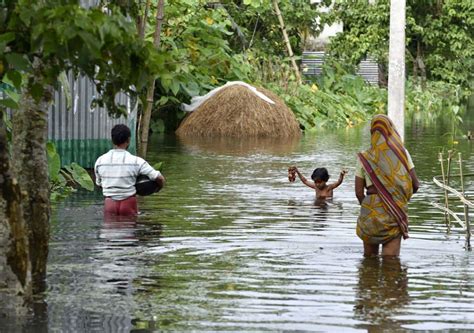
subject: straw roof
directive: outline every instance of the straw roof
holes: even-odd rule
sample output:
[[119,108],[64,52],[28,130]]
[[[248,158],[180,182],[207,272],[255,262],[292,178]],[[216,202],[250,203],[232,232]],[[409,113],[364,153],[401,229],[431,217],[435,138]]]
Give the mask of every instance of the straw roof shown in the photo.
[[263,88],[256,89],[271,99],[275,104],[268,103],[244,86],[232,85],[222,89],[203,103],[183,120],[176,132],[178,136],[193,137],[191,136],[210,137],[215,136],[236,137],[299,137],[301,133],[298,122],[294,114],[277,95]]

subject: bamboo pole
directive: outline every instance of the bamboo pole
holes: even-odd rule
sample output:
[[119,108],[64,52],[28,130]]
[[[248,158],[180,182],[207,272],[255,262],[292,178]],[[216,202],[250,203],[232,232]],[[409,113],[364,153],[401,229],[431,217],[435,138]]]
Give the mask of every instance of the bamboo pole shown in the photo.
[[[463,172],[462,176],[465,177],[469,177],[467,176],[471,177],[474,176],[474,173],[470,173],[464,174]],[[452,173],[451,178],[457,177],[459,177],[462,175],[458,174],[453,174]]]
[[[471,239],[471,231],[469,217],[469,211],[468,206],[465,204],[463,205],[464,209],[465,222],[466,234],[466,239],[465,246],[466,250],[471,250],[470,237]],[[462,158],[461,153],[458,153],[459,165],[459,169],[461,177],[460,178],[461,188],[461,192],[464,197],[465,195],[464,186],[464,182],[462,174],[463,170],[462,169]]]
[[273,0],[273,4],[276,14],[278,18],[279,22],[287,49],[290,60],[295,73],[296,78],[299,84],[303,83],[302,82],[301,76],[297,65],[294,56],[287,32],[281,12],[279,8],[278,1],[279,0]]
[[444,185],[434,177],[433,178],[433,182],[440,187],[450,192],[458,197],[462,203],[467,205],[468,207],[473,208],[474,208],[474,203],[473,203],[465,198],[460,192],[451,187]]
[[[439,159],[441,168],[442,175],[443,185],[446,186],[446,178],[444,170],[443,157],[443,155],[440,151],[439,155]],[[444,197],[445,199],[445,207],[448,211],[449,209],[449,203],[448,192],[445,187]],[[450,231],[450,216],[445,211],[445,222],[449,233]]]
[[[448,150],[447,161],[446,180],[445,185],[447,186],[451,185],[450,184],[452,165],[452,155],[453,151],[452,150]],[[448,218],[449,230],[451,227],[451,219],[449,215],[448,214]],[[449,203],[449,199],[448,197],[448,201]]]
[[451,215],[454,219],[455,221],[459,223],[459,224],[463,229],[467,229],[466,228],[465,222],[458,217],[456,213],[449,209],[448,209],[436,202],[431,202],[431,205],[439,209],[445,213],[445,214],[447,213]]
[[453,151],[452,150],[448,150],[447,163],[447,170],[446,185],[450,186],[449,185],[451,176],[451,172],[452,168],[451,169],[452,161],[452,155]]
[[[144,158],[146,157],[148,141],[151,116],[154,99],[155,82],[155,78],[152,78],[148,83],[147,89],[146,102],[146,106],[144,110],[143,115],[141,118],[140,131],[139,130],[140,135],[139,156]],[[158,5],[156,17],[156,23],[154,35],[154,47],[159,48],[161,40],[161,32],[162,24],[164,16],[164,0],[159,0]]]

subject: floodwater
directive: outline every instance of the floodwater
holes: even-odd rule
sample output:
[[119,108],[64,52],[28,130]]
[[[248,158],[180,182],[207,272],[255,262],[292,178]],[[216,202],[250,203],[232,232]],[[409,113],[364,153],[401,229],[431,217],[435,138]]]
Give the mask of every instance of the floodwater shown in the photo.
[[[157,195],[140,199],[141,214],[136,221],[103,221],[101,193],[74,195],[54,208],[48,276],[48,288],[44,302],[37,305],[37,314],[27,327],[35,331],[64,332],[146,332],[166,330],[189,331],[337,331],[474,330],[474,254],[464,250],[464,230],[456,224],[447,232],[443,215],[429,203],[442,198],[442,193],[431,181],[433,176],[440,173],[437,159],[440,148],[451,146],[450,127],[441,123],[427,126],[415,122],[407,127],[407,148],[411,152],[421,184],[420,192],[414,196],[410,205],[410,239],[403,242],[400,259],[363,258],[361,242],[354,233],[359,207],[353,193],[355,154],[369,145],[368,127],[319,133],[296,142],[250,141],[225,140],[182,142],[173,137],[155,137],[149,158],[152,162],[163,161],[167,187]],[[335,179],[343,167],[350,170],[346,180],[334,193],[334,199],[324,204],[314,203],[314,193],[299,182],[288,183],[286,170],[289,165],[297,165],[308,178],[314,167],[326,166]],[[466,173],[474,172],[471,142],[458,136],[454,149],[463,153]],[[470,176],[465,186],[472,191],[474,187]],[[462,212],[462,207],[453,201],[456,212]],[[465,123],[460,130],[465,131],[469,123]]]

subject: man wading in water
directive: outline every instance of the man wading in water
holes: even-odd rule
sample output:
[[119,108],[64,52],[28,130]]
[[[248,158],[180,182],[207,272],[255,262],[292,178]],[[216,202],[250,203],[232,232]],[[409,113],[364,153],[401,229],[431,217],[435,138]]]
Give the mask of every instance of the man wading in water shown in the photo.
[[164,185],[165,179],[160,172],[151,167],[144,159],[133,155],[126,150],[130,144],[131,132],[127,125],[120,124],[113,127],[111,134],[114,149],[99,157],[95,164],[95,168],[96,184],[102,188],[105,199],[104,212],[104,216],[135,216],[138,212],[135,183],[137,182],[137,177],[142,175],[146,176],[151,180],[155,180],[160,188]]

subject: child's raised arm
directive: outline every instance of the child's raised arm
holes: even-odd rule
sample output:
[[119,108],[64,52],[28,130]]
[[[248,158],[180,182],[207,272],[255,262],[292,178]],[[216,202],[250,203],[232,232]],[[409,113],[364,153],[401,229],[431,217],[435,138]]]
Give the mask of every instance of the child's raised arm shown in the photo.
[[329,185],[330,189],[334,189],[338,187],[343,181],[344,177],[347,172],[347,170],[342,170],[340,173],[340,175],[338,181],[334,183]]
[[302,182],[302,183],[311,188],[314,189],[316,188],[314,182],[308,181],[300,172],[297,168],[296,166],[290,168],[297,174],[299,178]]

